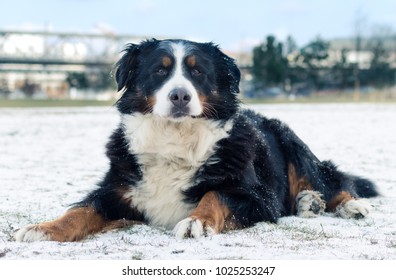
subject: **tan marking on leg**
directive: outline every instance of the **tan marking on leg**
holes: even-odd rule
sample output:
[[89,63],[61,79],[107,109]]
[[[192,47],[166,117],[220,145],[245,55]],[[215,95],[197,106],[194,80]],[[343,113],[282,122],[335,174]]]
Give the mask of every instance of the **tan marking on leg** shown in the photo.
[[36,225],[35,228],[49,237],[49,240],[63,242],[79,241],[85,238],[89,235],[114,229],[126,227],[134,224],[141,223],[136,221],[122,220],[109,221],[104,219],[101,215],[96,212],[93,207],[81,207],[72,209],[68,211],[62,216],[55,220],[48,222],[46,222]]
[[62,216],[55,220],[49,222],[45,222],[37,225],[36,228],[40,231],[46,235],[48,235],[50,240],[55,241],[64,242],[77,241],[82,239],[89,235],[94,233],[99,232],[103,229],[106,223],[104,219],[101,215],[97,214],[93,207],[78,207],[80,208],[75,208],[68,211]]
[[307,190],[313,190],[312,186],[311,185],[307,179],[298,175],[295,169],[295,166],[291,163],[289,163],[288,168],[289,191],[289,201],[291,210],[291,214],[295,214],[296,208],[296,198],[298,194],[302,191]]
[[331,200],[327,202],[326,207],[327,208],[326,210],[334,212],[336,210],[337,206],[345,204],[346,202],[354,199],[350,193],[346,191],[341,191],[341,192],[334,196]]
[[216,192],[210,191],[204,195],[198,205],[193,211],[189,217],[193,219],[198,219],[201,221],[204,228],[208,226],[212,228],[216,232],[214,233],[219,233],[225,229],[229,230],[236,228],[236,224],[234,220],[230,216],[231,213],[228,207],[221,202]]

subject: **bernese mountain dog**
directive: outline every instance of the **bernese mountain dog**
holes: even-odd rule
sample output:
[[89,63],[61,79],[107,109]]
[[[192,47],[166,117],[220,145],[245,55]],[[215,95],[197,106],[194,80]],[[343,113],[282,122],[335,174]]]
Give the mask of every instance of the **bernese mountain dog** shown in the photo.
[[269,119],[250,110],[242,108],[238,99],[240,72],[234,61],[212,43],[198,43],[185,40],[162,40],[150,39],[137,44],[129,44],[115,67],[115,77],[121,96],[116,105],[121,116],[120,124],[111,136],[107,145],[107,156],[110,162],[108,172],[95,189],[58,219],[22,228],[14,235],[17,241],[53,240],[63,242],[80,240],[92,234],[141,223],[172,230],[177,238],[199,238],[234,229],[239,229],[251,226],[258,222],[276,222],[281,216],[294,215],[306,218],[315,217],[327,211],[343,218],[363,219],[370,212],[370,204],[363,199],[378,195],[375,185],[369,180],[342,172],[331,161],[320,161],[307,146],[287,125],[276,119]]

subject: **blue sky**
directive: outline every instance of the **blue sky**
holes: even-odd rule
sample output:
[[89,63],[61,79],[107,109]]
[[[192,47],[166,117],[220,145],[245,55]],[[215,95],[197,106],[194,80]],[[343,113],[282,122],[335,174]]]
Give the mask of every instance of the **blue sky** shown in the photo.
[[0,29],[19,29],[42,30],[46,28],[56,31],[96,32],[100,29],[110,30],[120,34],[129,34],[159,36],[180,37],[199,40],[213,41],[220,44],[224,48],[238,50],[261,41],[269,34],[274,34],[280,39],[284,39],[288,34],[292,35],[300,46],[319,35],[326,39],[351,36],[354,32],[354,22],[358,13],[366,18],[363,33],[369,35],[374,25],[387,25],[396,31],[396,0],[388,0],[271,0],[194,0],[63,0],[0,0]]

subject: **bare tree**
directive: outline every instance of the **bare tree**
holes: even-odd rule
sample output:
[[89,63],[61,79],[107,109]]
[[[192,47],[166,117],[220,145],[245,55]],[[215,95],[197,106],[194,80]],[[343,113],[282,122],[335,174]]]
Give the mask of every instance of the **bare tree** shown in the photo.
[[354,22],[354,29],[355,47],[356,61],[354,69],[354,100],[359,102],[360,98],[360,64],[359,66],[360,58],[360,53],[362,49],[362,31],[367,21],[367,18],[360,7],[356,12]]

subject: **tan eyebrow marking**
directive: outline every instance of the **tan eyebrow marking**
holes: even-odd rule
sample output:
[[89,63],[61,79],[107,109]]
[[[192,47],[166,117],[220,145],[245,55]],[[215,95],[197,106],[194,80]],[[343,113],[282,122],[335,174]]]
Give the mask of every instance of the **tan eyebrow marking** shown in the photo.
[[165,67],[169,67],[172,63],[172,61],[170,57],[168,56],[164,56],[162,59],[162,65]]
[[195,55],[190,55],[187,59],[187,65],[191,67],[194,67],[196,64],[196,59]]

